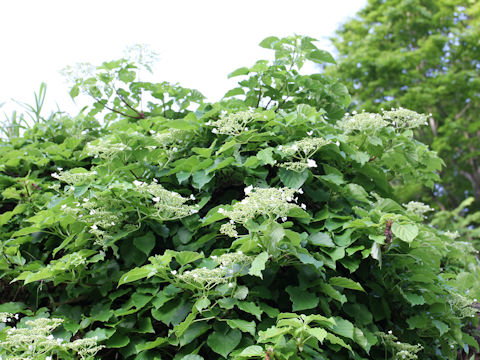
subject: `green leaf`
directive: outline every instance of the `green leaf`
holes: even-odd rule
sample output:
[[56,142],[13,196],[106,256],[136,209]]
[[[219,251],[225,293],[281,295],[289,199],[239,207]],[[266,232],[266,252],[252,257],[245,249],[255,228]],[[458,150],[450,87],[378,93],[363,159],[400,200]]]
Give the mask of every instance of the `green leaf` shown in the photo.
[[323,341],[327,335],[327,331],[325,329],[319,328],[308,328],[307,331],[307,333],[313,336],[319,341],[322,343],[323,343]]
[[273,158],[273,149],[271,148],[265,148],[267,149],[262,149],[262,150],[258,152],[256,156],[259,161],[260,165],[264,165],[268,164],[269,165],[273,165],[275,164],[275,160]]
[[306,58],[316,63],[322,64],[323,63],[330,63],[334,64],[336,63],[334,59],[330,53],[324,50],[323,50],[318,49],[307,53]]
[[347,196],[352,198],[355,200],[362,202],[368,203],[370,202],[368,199],[368,194],[363,187],[357,184],[350,183],[345,187]]
[[264,39],[260,42],[259,46],[268,49],[274,49],[274,44],[280,40],[279,38],[274,36],[271,36]]
[[265,353],[262,347],[257,345],[251,345],[244,349],[239,355],[239,356],[246,357],[253,357],[258,356],[262,357],[266,354]]
[[249,291],[247,287],[245,286],[238,286],[235,291],[234,295],[233,296],[234,298],[240,300],[244,300],[247,296]]
[[121,348],[127,346],[130,342],[130,337],[118,331],[116,333],[107,340],[107,346],[110,348]]
[[307,179],[309,174],[309,170],[305,170],[301,172],[291,171],[293,170],[288,170],[284,168],[280,168],[278,172],[279,177],[282,183],[287,187],[291,188],[298,189],[304,184]]
[[176,333],[177,337],[181,337],[183,334],[189,327],[194,321],[196,317],[196,313],[193,312],[189,314],[184,321],[179,324],[175,326],[174,331]]
[[207,298],[209,297],[203,297],[196,301],[195,306],[197,309],[197,310],[201,312],[203,310],[209,307],[211,303],[211,301]]
[[10,313],[11,314],[22,313],[26,306],[24,303],[20,302],[5,302],[7,303],[0,304],[0,312]]
[[317,233],[310,235],[308,238],[309,243],[313,244],[314,245],[328,247],[335,247],[335,245],[332,240],[329,234],[324,232],[317,232]]
[[413,224],[405,224],[403,225],[396,222],[394,222],[391,228],[392,232],[396,236],[400,239],[408,243],[411,243],[417,236],[419,232],[417,226]]
[[260,321],[261,321],[261,315],[263,311],[253,302],[252,302],[241,301],[236,303],[237,307],[243,311],[244,311],[253,315]]
[[265,269],[265,265],[267,261],[269,256],[267,252],[263,252],[256,256],[251,265],[249,272],[249,274],[255,276],[259,277],[263,279],[262,271]]
[[199,355],[190,354],[185,356],[184,356],[179,360],[204,360],[204,358],[203,357]]
[[341,277],[334,277],[330,278],[329,282],[332,286],[336,286],[349,289],[361,291],[365,291],[361,285],[359,283],[347,278]]
[[215,175],[214,173],[210,174],[208,174],[206,170],[200,170],[193,173],[192,178],[193,182],[192,185],[196,188],[200,190],[201,189],[212,180]]
[[330,343],[339,345],[351,351],[352,350],[350,345],[348,345],[340,338],[328,332],[326,338]]
[[240,331],[235,329],[232,329],[224,333],[224,332],[215,331],[208,336],[207,343],[210,348],[215,352],[226,358],[231,351],[233,351],[240,342],[242,335]]
[[354,336],[354,328],[353,324],[349,321],[338,317],[334,317],[335,323],[332,327],[332,331],[333,331],[337,334],[348,338],[353,340]]
[[264,331],[259,331],[259,339],[262,343],[263,342],[268,339],[278,337],[276,336],[282,335],[289,332],[291,328],[287,327],[283,328],[280,328],[273,326]]
[[178,263],[182,266],[195,261],[199,259],[203,258],[203,254],[191,251],[183,251],[175,254],[174,256]]
[[[249,73],[249,69],[246,67],[242,67],[235,70],[229,74],[228,73],[228,78],[236,77],[237,76],[248,75]],[[236,90],[234,89],[233,89],[229,91]]]
[[69,93],[72,99],[73,99],[79,95],[79,87],[76,85],[72,87]]
[[144,278],[153,276],[156,272],[155,266],[151,265],[145,265],[145,266],[137,268],[135,268],[122,275],[118,283],[118,286]]
[[240,319],[229,319],[228,318],[227,323],[232,329],[238,329],[243,332],[249,333],[253,336],[255,336],[256,326],[255,322],[254,321],[250,321],[250,322]]
[[332,173],[328,174],[319,176],[319,178],[325,181],[332,183],[336,185],[342,185],[345,181],[343,180],[343,176],[337,174]]
[[143,236],[134,238],[133,242],[135,246],[136,247],[146,255],[148,256],[155,245],[155,235],[151,232],[149,232]]
[[304,290],[298,287],[288,286],[286,289],[287,293],[288,293],[293,304],[292,309],[294,311],[299,311],[316,308],[319,302],[319,298],[315,293],[310,291]]
[[449,326],[445,323],[441,321],[437,320],[432,320],[432,322],[439,331],[441,336],[449,330]]
[[[227,92],[224,96],[224,98],[230,97],[238,95],[244,95],[245,93],[243,89],[238,87],[233,89],[232,89]],[[228,77],[229,78],[234,76],[236,75],[231,76],[230,77],[231,73]],[[248,68],[247,70],[247,75],[248,73]],[[239,74],[242,75],[244,74]]]
[[153,341],[147,342],[136,345],[135,349],[139,352],[141,351],[148,350],[161,347],[163,345],[168,342],[168,339],[166,338],[158,337]]
[[425,300],[423,296],[421,295],[416,294],[407,292],[404,292],[402,295],[405,297],[412,306],[421,305],[425,304]]
[[362,166],[370,160],[370,155],[367,153],[359,151],[357,151],[350,155],[351,159],[358,163]]

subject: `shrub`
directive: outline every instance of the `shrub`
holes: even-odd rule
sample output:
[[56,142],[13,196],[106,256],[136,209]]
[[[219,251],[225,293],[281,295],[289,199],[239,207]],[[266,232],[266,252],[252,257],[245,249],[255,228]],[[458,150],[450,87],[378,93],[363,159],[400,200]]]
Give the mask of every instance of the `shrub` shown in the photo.
[[259,45],[275,50],[274,62],[259,61],[250,68],[240,68],[229,75],[245,78],[218,103],[206,103],[199,92],[166,83],[135,82],[137,65],[125,59],[104,64],[82,77],[75,77],[71,95],[88,94],[96,100],[88,113],[71,118],[62,114],[37,124],[20,137],[3,141],[0,148],[2,199],[0,265],[4,299],[0,311],[18,315],[0,327],[0,340],[4,342],[13,326],[23,328],[28,320],[49,317],[64,320],[53,335],[68,340],[95,338],[104,347],[97,356],[102,359],[360,359],[365,358],[454,359],[459,348],[478,347],[472,330],[478,323],[473,306],[480,289],[469,286],[469,281],[478,281],[478,261],[471,245],[423,223],[429,207],[419,203],[400,205],[394,199],[394,187],[418,181],[433,187],[442,161],[424,145],[413,138],[412,128],[421,126],[425,117],[412,111],[396,109],[379,114],[343,114],[350,97],[342,84],[321,74],[303,75],[299,72],[306,59],[318,63],[333,62],[331,55],[314,47],[313,38],[295,37],[266,39]]

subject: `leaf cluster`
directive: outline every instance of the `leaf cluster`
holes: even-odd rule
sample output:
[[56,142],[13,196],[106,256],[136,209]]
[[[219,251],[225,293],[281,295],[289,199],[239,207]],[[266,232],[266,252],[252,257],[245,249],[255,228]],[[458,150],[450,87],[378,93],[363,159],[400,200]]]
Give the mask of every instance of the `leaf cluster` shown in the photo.
[[[471,329],[479,323],[472,306],[479,290],[469,287],[465,275],[478,282],[478,261],[472,248],[458,253],[459,242],[423,222],[423,217],[400,205],[395,196],[395,187],[417,181],[433,187],[442,162],[427,146],[413,139],[412,129],[388,122],[388,114],[378,114],[386,126],[346,132],[340,121],[349,97],[340,82],[322,75],[300,75],[299,70],[306,60],[318,62],[332,61],[329,55],[313,46],[314,39],[298,37],[265,39],[260,45],[275,50],[274,62],[261,61],[234,74],[244,76],[236,91],[217,103],[204,103],[198,92],[174,85],[136,82],[135,66],[124,60],[103,64],[86,78],[76,78],[72,96],[83,87],[95,100],[88,113],[38,124],[20,137],[1,142],[0,280],[4,288],[0,311],[20,315],[17,323],[0,324],[0,342],[13,326],[21,327],[30,318],[50,316],[64,321],[56,331],[65,339],[96,339],[103,347],[96,358],[151,359],[352,359],[383,358],[385,351],[394,356],[421,354],[423,359],[455,358],[455,349],[477,346]],[[392,345],[384,336],[391,330],[401,346]],[[212,131],[228,121],[233,132]],[[308,164],[297,169],[281,166],[287,162]],[[143,109],[146,92],[153,96]]]

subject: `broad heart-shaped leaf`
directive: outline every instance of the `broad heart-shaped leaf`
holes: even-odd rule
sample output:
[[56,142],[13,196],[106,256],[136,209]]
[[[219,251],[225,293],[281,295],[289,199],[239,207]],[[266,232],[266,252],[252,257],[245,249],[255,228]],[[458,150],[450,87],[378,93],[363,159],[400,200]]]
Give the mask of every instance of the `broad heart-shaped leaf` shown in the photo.
[[439,331],[441,337],[447,330],[448,332],[449,326],[447,324],[441,321],[437,320],[433,320],[432,322]]
[[298,311],[310,309],[315,308],[319,302],[319,298],[312,292],[307,291],[309,290],[304,290],[298,287],[288,286],[286,289],[287,293],[288,293],[293,304],[292,309],[294,311]]
[[339,335],[352,339],[354,338],[354,328],[353,324],[349,321],[338,317],[335,317],[335,323],[332,328],[332,331]]
[[240,342],[242,335],[240,331],[236,329],[230,329],[224,332],[215,331],[208,336],[207,342],[208,346],[215,352],[221,355],[225,358],[227,358],[228,354],[235,349]]
[[279,254],[279,244],[281,240],[285,237],[285,231],[283,227],[277,222],[272,222],[268,227],[267,233],[265,237],[265,247],[269,254],[276,256]]
[[199,355],[189,354],[185,356],[180,359],[181,360],[203,360],[205,359],[201,356]]
[[249,291],[247,287],[245,286],[238,286],[233,296],[236,299],[240,300],[244,300],[247,296]]
[[155,237],[153,233],[152,232],[148,232],[148,233],[140,237],[136,238],[134,238],[133,242],[135,246],[136,247],[146,255],[148,256],[155,245]]
[[262,271],[265,269],[265,264],[268,259],[269,256],[267,252],[263,252],[256,256],[256,257],[253,261],[250,268],[249,273],[251,275],[259,277],[263,279]]
[[255,357],[259,356],[261,357],[265,355],[265,353],[262,347],[258,345],[251,345],[244,349],[239,355],[239,356],[244,357]]
[[345,187],[347,197],[350,197],[357,201],[369,203],[368,196],[368,194],[363,187],[357,184],[351,183]]
[[126,346],[129,344],[130,340],[129,336],[125,334],[123,334],[117,331],[107,342],[107,346],[110,348],[121,348]]
[[211,301],[207,298],[209,297],[202,297],[196,301],[194,305],[197,310],[201,312],[203,310],[207,308],[211,303]]
[[278,37],[274,36],[271,36],[264,39],[260,42],[259,46],[268,49],[274,49],[274,44],[280,40]]
[[174,256],[178,263],[182,266],[199,259],[204,257],[203,256],[203,255],[196,252],[190,251],[183,251],[175,254]]
[[412,306],[421,305],[425,304],[425,300],[423,296],[413,293],[405,292],[401,294],[408,300],[408,301]]
[[250,70],[246,67],[242,67],[235,70],[229,74],[228,73],[228,78],[236,77],[237,76],[248,75],[249,71]]
[[313,336],[319,341],[322,343],[323,343],[323,341],[327,335],[327,331],[325,329],[321,328],[308,328],[306,332]]
[[253,321],[248,322],[248,321],[240,319],[229,319],[225,322],[233,329],[239,329],[240,331],[249,333],[253,336],[255,336],[255,332],[256,326],[255,322]]
[[308,242],[314,245],[328,247],[335,247],[335,245],[332,240],[329,234],[324,232],[319,232],[314,234],[313,234],[308,237]]
[[394,235],[398,237],[400,239],[408,243],[410,243],[415,239],[418,234],[418,228],[416,225],[412,224],[399,224],[395,222],[392,226],[391,229]]
[[263,312],[254,302],[240,301],[238,302],[237,303],[237,307],[242,310],[253,315],[260,321],[261,319],[261,315]]
[[301,172],[291,171],[293,170],[288,170],[284,168],[280,168],[278,172],[279,177],[282,183],[287,187],[291,188],[298,189],[304,184],[307,179],[309,174],[309,170],[305,170]]
[[118,283],[118,287],[119,286],[123,284],[135,281],[143,278],[153,276],[156,272],[156,268],[152,265],[145,265],[145,266],[137,268],[135,268],[124,274],[123,274]]
[[[241,88],[237,87],[237,88],[232,89],[227,92],[224,96],[224,98],[230,97],[238,95],[244,95],[245,93],[245,91]],[[248,68],[247,71],[248,73]]]
[[354,290],[365,291],[362,286],[358,283],[350,279],[342,277],[333,277],[331,278],[330,278],[329,282],[331,285],[350,289]]
[[332,55],[328,52],[324,50],[317,49],[308,53],[306,56],[306,58],[316,63],[322,64],[323,63],[330,63],[334,64],[336,63]]

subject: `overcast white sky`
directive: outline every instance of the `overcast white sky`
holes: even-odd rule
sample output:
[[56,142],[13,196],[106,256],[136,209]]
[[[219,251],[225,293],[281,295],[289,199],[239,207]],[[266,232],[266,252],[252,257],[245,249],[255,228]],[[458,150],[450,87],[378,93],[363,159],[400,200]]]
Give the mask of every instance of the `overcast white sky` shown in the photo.
[[81,1],[59,0],[2,0],[0,4],[0,32],[1,36],[0,77],[0,103],[7,102],[0,112],[20,108],[9,99],[33,103],[33,92],[37,91],[42,81],[47,83],[47,110],[56,108],[55,103],[63,110],[75,115],[85,103],[74,104],[68,95],[68,88],[58,70],[81,61],[95,64],[119,58],[126,46],[140,43],[147,44],[161,56],[150,80],[178,82],[183,86],[197,89],[213,101],[220,99],[226,91],[235,85],[235,79],[227,80],[227,74],[239,67],[252,65],[258,59],[270,58],[271,52],[259,47],[258,43],[267,36],[307,35],[319,39],[318,47],[331,51],[331,46],[328,39],[339,25],[344,22],[366,4],[366,0],[245,0],[239,1],[217,0],[136,0],[85,0]]

